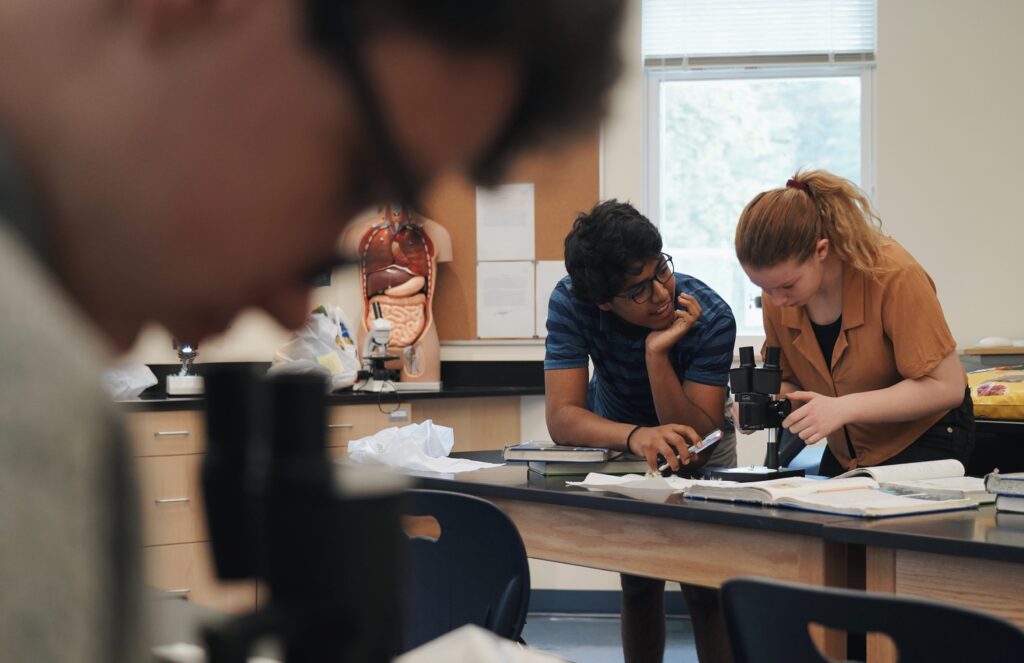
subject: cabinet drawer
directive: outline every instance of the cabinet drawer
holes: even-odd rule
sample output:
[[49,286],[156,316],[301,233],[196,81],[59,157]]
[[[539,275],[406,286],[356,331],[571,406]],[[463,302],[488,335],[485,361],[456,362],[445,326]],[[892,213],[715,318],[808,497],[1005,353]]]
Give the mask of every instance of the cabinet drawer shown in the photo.
[[205,518],[201,501],[200,474],[203,454],[175,456],[155,456],[136,459],[140,478],[140,489],[142,500],[143,533],[145,545],[151,545],[202,541],[206,539]]
[[[332,447],[346,446],[350,440],[357,439],[370,435],[388,427],[405,425],[411,422],[411,406],[407,402],[397,406],[393,401],[383,404],[384,412],[375,404],[343,405],[331,407],[328,412],[327,446]],[[387,412],[397,407],[405,412],[405,417],[399,420],[392,421]]]
[[213,568],[211,554],[208,543],[185,543],[183,544],[152,546],[144,549],[147,582],[153,586],[183,595],[189,601],[223,611],[235,613],[252,611],[256,605],[256,581],[222,581],[217,578]]
[[418,401],[414,420],[420,422],[430,419],[436,423],[452,428],[454,432],[454,451],[500,450],[509,443],[520,439],[520,397],[519,396],[442,399]]
[[181,411],[128,413],[126,419],[133,445],[134,453],[139,456],[158,456],[201,453],[205,450],[205,427],[202,411],[183,410]]
[[337,460],[346,459],[348,456],[348,450],[347,443],[344,444],[327,447],[327,452],[330,457]]

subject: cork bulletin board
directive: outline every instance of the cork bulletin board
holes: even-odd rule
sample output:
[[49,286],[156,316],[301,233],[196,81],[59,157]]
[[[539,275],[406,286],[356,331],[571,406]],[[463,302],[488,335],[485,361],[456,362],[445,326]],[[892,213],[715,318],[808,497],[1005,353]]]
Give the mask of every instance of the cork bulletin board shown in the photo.
[[[599,196],[599,136],[596,131],[592,137],[552,155],[523,157],[510,171],[505,183],[533,182],[535,194],[535,254],[537,260],[562,260],[564,239],[577,215],[592,208]],[[477,340],[476,289],[476,188],[461,179],[452,178],[440,183],[426,197],[425,215],[444,226],[452,236],[453,261],[439,265],[433,313],[441,340]]]

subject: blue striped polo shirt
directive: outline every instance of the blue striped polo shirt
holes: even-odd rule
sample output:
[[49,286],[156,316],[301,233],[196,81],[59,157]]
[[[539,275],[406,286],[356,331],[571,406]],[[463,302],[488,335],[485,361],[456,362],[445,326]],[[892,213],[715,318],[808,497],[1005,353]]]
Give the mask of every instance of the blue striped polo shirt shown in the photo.
[[[650,329],[627,323],[616,315],[575,299],[571,290],[571,277],[565,276],[556,286],[549,301],[547,327],[545,370],[586,368],[590,359],[595,369],[588,388],[587,408],[600,416],[617,422],[651,426],[659,424],[650,387],[645,360],[645,340]],[[671,349],[670,358],[681,383],[685,380],[713,386],[726,386],[733,356],[736,328],[734,317],[728,304],[706,284],[688,275],[676,273],[676,296],[684,292],[696,298],[702,309],[701,317],[686,335]]]

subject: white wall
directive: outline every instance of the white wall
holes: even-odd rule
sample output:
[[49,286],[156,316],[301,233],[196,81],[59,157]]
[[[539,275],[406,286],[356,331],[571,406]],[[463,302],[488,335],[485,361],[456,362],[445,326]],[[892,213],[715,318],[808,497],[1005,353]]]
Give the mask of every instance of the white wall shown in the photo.
[[973,345],[980,337],[993,335],[1024,339],[1024,307],[1020,306],[1024,272],[1024,197],[1020,194],[1024,178],[1024,79],[1021,73],[1021,37],[1024,30],[1024,3],[1017,0],[884,0],[879,3],[879,29],[877,81],[877,142],[878,204],[885,229],[907,247],[932,275],[952,331],[961,347]]

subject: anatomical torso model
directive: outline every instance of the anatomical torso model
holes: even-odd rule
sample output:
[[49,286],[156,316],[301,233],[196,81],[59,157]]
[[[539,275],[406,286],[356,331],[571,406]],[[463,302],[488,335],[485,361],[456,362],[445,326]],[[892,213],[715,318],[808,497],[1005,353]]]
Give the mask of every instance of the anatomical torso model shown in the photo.
[[360,334],[366,334],[374,315],[372,306],[377,303],[381,312],[393,324],[387,353],[401,357],[392,367],[401,371],[401,382],[440,383],[440,363],[439,340],[432,313],[438,262],[451,261],[451,237],[441,224],[417,215],[409,208],[395,205],[382,208],[377,216],[353,224],[348,228],[342,241],[349,253],[358,253],[360,264],[360,278],[364,304]]

